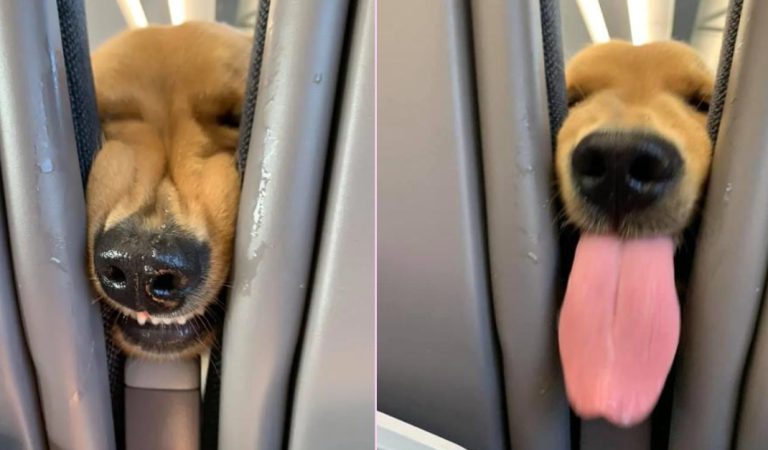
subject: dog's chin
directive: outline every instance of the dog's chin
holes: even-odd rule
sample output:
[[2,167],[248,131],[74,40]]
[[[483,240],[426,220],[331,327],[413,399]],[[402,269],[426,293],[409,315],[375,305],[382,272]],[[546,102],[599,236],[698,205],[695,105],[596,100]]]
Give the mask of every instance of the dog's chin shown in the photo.
[[189,358],[199,355],[211,347],[223,322],[223,316],[215,305],[209,305],[202,314],[193,316],[182,323],[175,321],[169,323],[145,321],[142,325],[134,318],[116,312],[112,320],[111,332],[115,342],[127,355],[158,360],[165,360]]

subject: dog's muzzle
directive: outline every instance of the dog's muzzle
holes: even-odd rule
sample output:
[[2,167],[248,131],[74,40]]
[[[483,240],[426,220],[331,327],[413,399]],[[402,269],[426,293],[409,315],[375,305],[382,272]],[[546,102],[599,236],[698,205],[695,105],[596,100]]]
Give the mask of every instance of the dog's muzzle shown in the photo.
[[645,209],[661,201],[678,183],[682,175],[683,161],[676,147],[662,137],[646,132],[599,131],[590,134],[581,140],[572,153],[571,166],[574,187],[581,197],[591,206],[618,224],[627,214]]

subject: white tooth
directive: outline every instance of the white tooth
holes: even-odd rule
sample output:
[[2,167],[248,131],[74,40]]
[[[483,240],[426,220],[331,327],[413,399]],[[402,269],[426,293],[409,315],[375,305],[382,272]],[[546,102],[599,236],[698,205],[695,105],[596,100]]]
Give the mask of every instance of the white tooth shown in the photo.
[[177,323],[180,325],[185,325],[187,321],[187,318],[185,317],[181,317],[177,319]]
[[160,323],[160,319],[155,317],[150,317],[151,323],[154,325],[159,325]]
[[171,325],[173,321],[173,319],[169,318],[163,318],[162,321],[165,325]]
[[139,324],[143,326],[146,323],[147,319],[146,315],[137,315],[137,318],[136,318]]

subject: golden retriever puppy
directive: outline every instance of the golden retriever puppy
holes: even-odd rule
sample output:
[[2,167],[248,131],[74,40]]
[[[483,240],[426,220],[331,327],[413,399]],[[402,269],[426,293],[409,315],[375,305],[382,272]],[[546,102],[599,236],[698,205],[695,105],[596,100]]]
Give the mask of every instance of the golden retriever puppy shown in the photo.
[[559,320],[559,343],[568,397],[575,411],[584,418],[603,417],[616,424],[629,426],[644,420],[655,406],[675,355],[679,336],[680,314],[674,275],[674,242],[692,219],[710,166],[712,146],[706,127],[708,106],[713,90],[713,77],[697,54],[682,42],[661,42],[636,47],[626,42],[614,41],[586,48],[570,60],[565,73],[570,110],[557,138],[555,169],[567,220],[579,229],[580,235]]
[[127,354],[163,359],[196,355],[211,345],[224,310],[217,300],[230,268],[240,184],[235,158],[240,114],[246,83],[252,38],[228,26],[211,23],[189,23],[172,27],[157,26],[124,32],[94,51],[92,58],[99,114],[104,138],[103,148],[96,154],[87,186],[88,264],[98,295],[115,314],[111,327],[113,338]]

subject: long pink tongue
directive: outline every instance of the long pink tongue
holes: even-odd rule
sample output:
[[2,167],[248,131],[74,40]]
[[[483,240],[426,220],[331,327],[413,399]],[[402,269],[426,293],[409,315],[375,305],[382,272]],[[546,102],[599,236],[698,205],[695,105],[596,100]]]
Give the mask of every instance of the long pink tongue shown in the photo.
[[673,242],[668,238],[655,238],[623,241],[619,237],[583,235],[578,244],[559,321],[559,343],[567,393],[573,409],[583,418],[602,417],[617,425],[631,426],[645,419],[655,406],[674,358],[679,338],[680,312],[674,281]]

